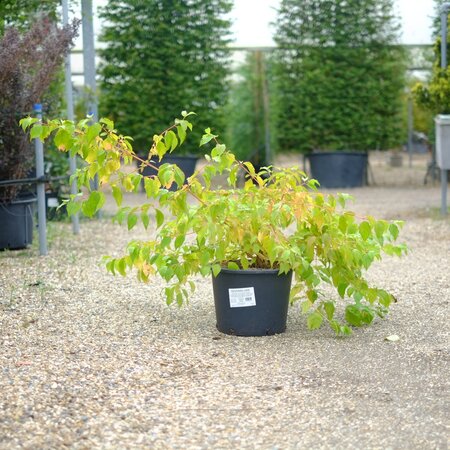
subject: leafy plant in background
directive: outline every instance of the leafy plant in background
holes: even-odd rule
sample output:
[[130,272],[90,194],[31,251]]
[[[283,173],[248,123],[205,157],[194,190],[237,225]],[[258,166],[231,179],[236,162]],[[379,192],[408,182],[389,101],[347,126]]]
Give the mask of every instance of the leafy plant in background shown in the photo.
[[[34,104],[40,101],[54,79],[62,63],[64,57],[68,52],[77,33],[77,22],[60,29],[46,17],[36,21],[29,31],[21,34],[17,28],[7,28],[0,42],[0,179],[12,180],[23,178],[32,167],[34,159],[34,153],[26,136],[18,125],[19,118],[28,112],[32,111]],[[8,201],[14,199],[18,191],[18,186],[11,186],[0,190],[0,201]]]
[[428,83],[418,82],[413,89],[413,93],[415,100],[419,106],[428,110],[434,114],[450,114],[450,69],[448,66],[445,68],[441,68],[441,38],[439,36],[434,45],[434,56],[435,54],[431,78]]
[[31,26],[39,15],[43,16],[43,15],[47,16],[50,20],[55,21],[57,16],[56,12],[57,8],[60,3],[60,0],[2,0],[0,3],[0,35],[3,35],[6,26],[13,26],[23,31],[24,31]]
[[[22,128],[31,130],[31,135],[45,140],[52,136],[59,149],[79,155],[86,163],[75,175],[83,194],[71,197],[67,204],[69,213],[80,211],[91,218],[105,202],[103,190],[92,190],[91,181],[97,175],[102,189],[108,183],[119,208],[115,218],[132,230],[140,220],[145,228],[156,229],[156,234],[144,241],[130,240],[125,257],[107,258],[106,267],[111,273],[124,275],[134,268],[140,281],[148,281],[157,273],[169,284],[165,289],[167,303],[184,303],[195,288],[196,276],[217,276],[223,267],[231,269],[278,269],[280,274],[292,271],[296,277],[291,292],[291,301],[300,301],[310,329],[316,329],[326,321],[337,334],[350,334],[349,325],[360,326],[371,323],[377,315],[383,316],[393,300],[392,294],[370,285],[363,274],[383,253],[400,256],[405,250],[405,246],[394,244],[402,224],[368,217],[357,218],[354,213],[345,209],[346,195],[325,195],[314,191],[316,183],[296,168],[280,169],[269,168],[257,173],[250,162],[239,161],[207,128],[201,140],[201,146],[212,142],[213,148],[206,157],[207,165],[186,180],[178,166],[166,163],[161,166],[156,175],[144,177],[138,172],[130,173],[127,166],[137,160],[140,164],[152,166],[151,162],[143,160],[133,152],[130,138],[117,134],[112,121],[105,119],[91,125],[87,119],[78,123],[56,120],[41,124],[31,117],[21,121]],[[160,158],[178,148],[192,129],[190,114],[185,113],[159,135],[154,135],[150,155]],[[123,192],[137,192],[143,178],[147,201],[136,207],[122,206]],[[340,322],[334,312],[339,301],[321,290],[323,284],[334,287],[345,305],[345,323]],[[212,182],[215,175],[228,174],[228,189],[217,189]],[[242,190],[236,187],[237,174],[242,169],[250,178]],[[168,191],[175,183],[177,190]]]
[[345,2],[336,0],[282,0],[278,16],[275,40],[279,48],[277,52],[276,76],[278,121],[277,127],[291,130],[288,136],[282,136],[280,144],[285,149],[307,152],[317,149],[328,150],[357,150],[386,149],[397,146],[403,133],[401,117],[405,67],[404,51],[397,44],[397,25],[394,17],[392,0],[350,0]]
[[[140,154],[147,153],[153,130],[162,128],[183,109],[195,109],[198,115],[198,123],[203,128],[213,121],[219,129],[224,129],[223,108],[227,99],[227,80],[228,70],[230,21],[224,17],[231,10],[232,2],[228,0],[110,0],[100,14],[105,23],[100,39],[106,46],[99,51],[103,62],[100,68],[101,86],[100,109],[102,113],[113,118],[122,131],[134,137],[135,147]],[[188,145],[185,149],[192,153],[198,152],[196,146]]]

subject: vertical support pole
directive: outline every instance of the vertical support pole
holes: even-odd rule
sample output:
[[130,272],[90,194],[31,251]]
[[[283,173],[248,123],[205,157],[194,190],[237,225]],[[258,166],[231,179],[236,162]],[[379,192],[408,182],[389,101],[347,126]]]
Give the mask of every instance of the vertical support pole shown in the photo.
[[96,78],[95,55],[94,38],[93,15],[93,11],[92,0],[81,0],[82,14],[82,26],[83,48],[83,60],[84,82],[89,91],[88,114],[92,115],[94,121],[98,121],[98,106],[97,97]]
[[[38,224],[39,246],[40,255],[47,255],[46,228],[46,216],[45,193],[45,182],[38,180],[37,187]],[[44,178],[44,154],[43,143],[38,137],[35,141],[35,150],[36,172],[36,178]],[[42,104],[34,104],[34,111],[38,120],[42,120]]]
[[263,106],[264,121],[265,137],[265,163],[269,165],[272,164],[272,158],[270,142],[270,120],[269,99],[269,95],[267,78],[265,61],[263,53],[261,51],[261,78],[262,84]]
[[[447,66],[447,30],[448,12],[450,8],[450,3],[443,3],[441,11],[441,68],[445,70]],[[447,191],[448,177],[446,169],[441,168],[441,215],[446,217],[447,213]]]
[[408,94],[408,144],[409,166],[411,169],[412,165],[413,142],[413,103],[410,91]]
[[446,217],[447,213],[447,193],[448,177],[447,170],[441,169],[441,215]]
[[[67,117],[70,121],[74,119],[73,92],[72,88],[71,65],[71,57],[70,53],[66,56],[65,63],[65,89],[67,109]],[[63,26],[67,26],[68,22],[69,9],[68,6],[68,0],[62,0],[62,6]],[[79,214],[78,213],[71,215],[72,227],[73,234],[79,234],[80,230],[79,225]],[[69,171],[72,176],[75,172],[77,167],[76,156],[69,156]],[[78,190],[76,181],[75,180],[71,183],[70,192],[73,196],[77,194]]]

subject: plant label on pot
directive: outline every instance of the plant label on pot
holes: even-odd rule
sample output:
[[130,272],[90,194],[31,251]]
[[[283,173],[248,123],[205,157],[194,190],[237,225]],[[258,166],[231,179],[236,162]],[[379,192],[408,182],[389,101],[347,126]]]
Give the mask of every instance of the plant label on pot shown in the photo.
[[254,287],[249,287],[245,288],[239,288],[229,289],[229,294],[230,306],[231,308],[256,306],[256,300],[254,291]]

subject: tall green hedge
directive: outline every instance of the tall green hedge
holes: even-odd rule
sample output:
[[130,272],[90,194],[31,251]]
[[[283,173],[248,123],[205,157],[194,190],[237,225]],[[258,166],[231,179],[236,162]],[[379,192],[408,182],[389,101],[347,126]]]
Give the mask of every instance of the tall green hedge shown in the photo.
[[280,135],[279,145],[280,149],[306,152],[314,150],[358,150],[385,149],[400,145],[403,131],[401,117],[402,99],[405,83],[405,53],[397,44],[397,27],[393,11],[393,0],[282,0],[277,21],[277,32],[275,40],[279,47],[276,66],[277,106],[278,115],[277,128],[288,132]]
[[[100,112],[113,118],[120,132],[130,135],[135,139],[135,149],[142,153],[148,150],[154,133],[159,133],[183,110],[194,111],[198,114],[195,119],[198,142],[204,128],[211,126],[214,131],[222,132],[224,128],[223,108],[227,98],[227,80],[228,70],[230,21],[224,17],[232,8],[231,0],[110,0],[100,14],[106,24],[100,37],[106,47],[99,52],[103,62],[100,69],[101,83]],[[195,152],[198,147],[192,144],[186,151]]]

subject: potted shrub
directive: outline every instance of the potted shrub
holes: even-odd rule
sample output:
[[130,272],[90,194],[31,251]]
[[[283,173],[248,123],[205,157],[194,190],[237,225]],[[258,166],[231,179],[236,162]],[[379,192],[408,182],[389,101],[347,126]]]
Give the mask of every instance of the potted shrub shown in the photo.
[[[384,254],[401,256],[405,251],[405,245],[395,244],[402,222],[389,222],[371,217],[359,218],[345,208],[348,195],[325,195],[316,191],[317,182],[309,179],[297,168],[278,169],[266,168],[257,173],[251,163],[239,161],[207,128],[200,145],[212,144],[214,148],[205,156],[207,164],[186,180],[181,170],[175,165],[163,164],[155,175],[147,177],[123,167],[138,159],[140,164],[151,165],[133,153],[130,138],[118,135],[111,120],[103,119],[91,125],[87,119],[78,123],[54,120],[41,125],[32,118],[25,118],[20,124],[45,140],[52,136],[59,149],[77,154],[88,163],[75,174],[82,192],[68,200],[67,207],[69,214],[80,211],[92,217],[105,201],[105,194],[100,188],[108,183],[119,208],[115,218],[131,229],[140,221],[146,228],[154,225],[157,233],[146,241],[131,240],[123,257],[106,259],[106,268],[114,274],[124,275],[132,269],[136,269],[138,279],[145,282],[158,273],[168,284],[165,290],[167,303],[184,304],[195,289],[195,278],[199,275],[213,277],[218,329],[225,333],[241,335],[265,335],[285,331],[288,304],[300,300],[309,328],[314,329],[327,321],[337,334],[350,334],[350,325],[357,326],[371,323],[376,316],[384,316],[394,297],[384,290],[370,285],[364,277],[364,271]],[[155,135],[150,155],[160,158],[179,147],[192,127],[186,112],[160,135]],[[148,201],[137,207],[122,206],[123,191],[136,192],[143,178]],[[214,176],[227,173],[228,189],[217,188],[211,183]],[[250,178],[240,190],[236,186],[238,171],[244,171]],[[322,293],[321,284],[331,285],[337,292],[337,300]],[[338,300],[345,304],[345,321],[340,321],[335,313]],[[90,180],[98,175],[100,190],[92,190]],[[153,214],[156,222],[150,220],[149,213]],[[176,191],[167,190],[175,184]]]
[[[28,176],[32,171],[34,164],[34,150],[27,137],[18,124],[20,118],[33,110],[33,105],[40,101],[54,79],[77,33],[77,23],[59,29],[49,18],[43,18],[36,21],[27,32],[22,34],[14,27],[7,28],[0,42],[0,181],[17,181]],[[22,184],[18,183],[0,187],[0,249],[8,248],[12,249],[26,247],[32,240],[33,219],[32,215],[33,197],[21,195]]]
[[278,48],[275,54],[275,76],[277,121],[279,130],[289,129],[293,131],[287,136],[280,132],[278,137],[281,148],[306,154],[309,161],[311,176],[319,181],[322,187],[336,188],[361,186],[367,184],[368,151],[392,149],[400,144],[404,130],[401,119],[405,66],[404,50],[397,43],[398,37],[397,28],[391,0],[379,0],[376,7],[374,0],[361,0],[357,2],[330,2],[327,7],[322,0],[311,0],[301,5],[291,0],[281,0],[278,13],[276,41]]

